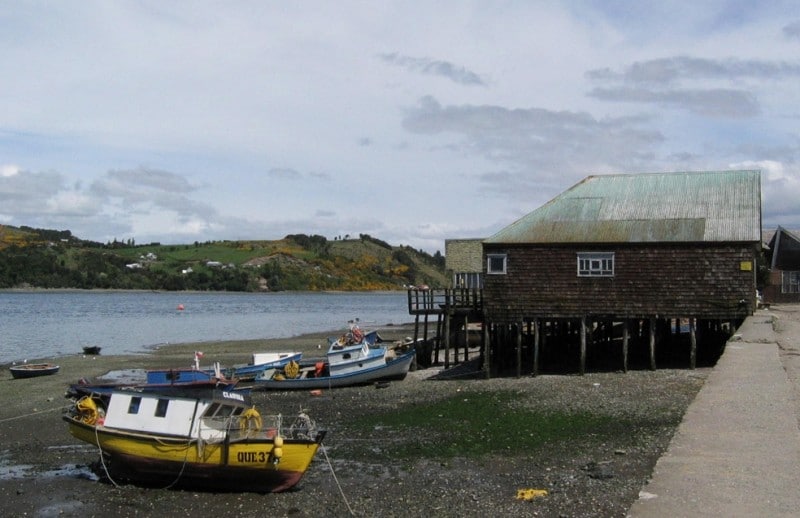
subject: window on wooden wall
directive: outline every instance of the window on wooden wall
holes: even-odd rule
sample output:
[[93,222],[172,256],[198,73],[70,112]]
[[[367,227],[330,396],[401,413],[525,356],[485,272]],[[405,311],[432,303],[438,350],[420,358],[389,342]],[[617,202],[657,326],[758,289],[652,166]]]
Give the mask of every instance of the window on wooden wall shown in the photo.
[[614,277],[614,252],[579,252],[577,255],[577,275],[580,277]]
[[782,271],[782,293],[800,293],[800,271]]
[[506,274],[507,258],[507,254],[487,254],[487,274]]

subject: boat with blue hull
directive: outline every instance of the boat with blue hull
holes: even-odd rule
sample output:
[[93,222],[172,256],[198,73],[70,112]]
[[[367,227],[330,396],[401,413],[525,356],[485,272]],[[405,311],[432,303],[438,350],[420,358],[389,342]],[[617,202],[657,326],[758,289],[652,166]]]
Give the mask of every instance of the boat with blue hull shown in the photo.
[[254,390],[272,390],[317,389],[361,385],[379,381],[402,380],[407,375],[415,356],[415,348],[398,354],[396,350],[379,344],[383,343],[376,331],[365,333],[361,330],[357,319],[349,322],[349,331],[339,337],[328,338],[329,345],[325,358],[306,361],[302,364],[292,361],[282,368],[275,368],[266,370],[257,376],[248,386]]
[[273,369],[265,372],[247,385],[253,390],[283,390],[332,388],[366,384],[381,381],[403,380],[408,373],[416,353],[413,348],[398,355],[394,351],[382,346],[371,347],[365,344],[361,346],[336,348],[332,345],[326,358],[312,364],[300,365],[292,362],[283,369]]
[[222,369],[218,363],[211,368],[200,368],[200,359],[204,354],[200,352],[195,352],[194,366],[185,368],[151,369],[146,371],[146,383],[150,385],[173,385],[197,383],[229,382],[253,379],[264,370],[282,368],[291,361],[299,362],[302,358],[302,353],[296,352],[255,353],[251,364]]

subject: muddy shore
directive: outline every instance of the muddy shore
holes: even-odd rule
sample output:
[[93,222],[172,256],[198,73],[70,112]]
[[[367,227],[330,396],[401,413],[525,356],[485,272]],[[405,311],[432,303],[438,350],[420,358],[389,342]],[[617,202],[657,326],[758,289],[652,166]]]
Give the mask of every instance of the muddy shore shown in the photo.
[[[280,494],[214,493],[114,485],[96,478],[98,450],[71,437],[61,417],[66,387],[80,378],[94,378],[115,370],[190,366],[195,349],[204,351],[204,363],[218,361],[225,365],[249,362],[252,352],[289,349],[303,351],[306,356],[320,356],[327,333],[287,339],[169,345],[146,354],[123,356],[87,356],[80,354],[52,359],[62,367],[57,375],[14,381],[5,365],[0,369],[0,513],[4,516],[138,516],[207,514],[229,516],[419,516],[624,516],[664,450],[687,407],[704,382],[709,370],[673,369],[514,378],[480,379],[469,372],[475,367],[469,363],[445,371],[438,367],[411,372],[407,378],[381,389],[371,386],[334,389],[315,397],[308,392],[254,392],[256,406],[289,413],[305,408],[320,427],[328,430],[325,446],[296,490]],[[411,437],[403,430],[383,427],[368,430],[353,424],[362,417],[394,413],[446,401],[484,397],[486,393],[512,395],[514,407],[585,416],[603,423],[617,423],[619,428],[590,430],[582,436],[565,441],[557,438],[530,450],[494,450],[484,455],[437,455],[423,447],[417,456],[415,445],[440,441],[450,451],[467,439],[434,426]],[[407,325],[380,329],[381,337],[396,341],[414,332]],[[529,501],[516,498],[520,489],[545,489],[548,495]],[[491,417],[486,428],[495,430],[487,442],[501,439]],[[526,433],[517,428],[508,434]]]

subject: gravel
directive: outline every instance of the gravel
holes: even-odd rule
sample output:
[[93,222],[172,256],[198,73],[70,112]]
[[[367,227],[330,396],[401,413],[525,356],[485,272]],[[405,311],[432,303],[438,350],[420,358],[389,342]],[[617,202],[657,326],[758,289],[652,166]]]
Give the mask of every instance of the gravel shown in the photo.
[[[323,446],[303,480],[295,489],[281,494],[213,493],[120,486],[97,480],[97,450],[72,438],[60,418],[65,386],[81,377],[97,376],[111,370],[188,363],[196,344],[174,345],[149,355],[91,358],[78,355],[59,359],[63,370],[56,376],[26,380],[0,379],[0,432],[4,438],[0,450],[0,513],[4,516],[114,516],[189,515],[326,517],[331,516],[407,517],[420,516],[472,516],[623,517],[647,481],[659,456],[664,452],[685,411],[707,377],[709,369],[667,369],[511,378],[479,379],[471,362],[446,370],[437,367],[411,372],[406,379],[379,389],[374,385],[327,390],[317,397],[307,392],[256,392],[253,396],[258,409],[289,414],[305,408],[320,427],[329,430]],[[435,427],[412,431],[388,427],[368,428],[358,424],[374,416],[402,412],[455,397],[471,398],[489,392],[512,394],[514,407],[545,412],[587,415],[614,424],[611,428],[568,440],[556,438],[539,447],[521,451],[490,451],[483,455],[414,455],[416,443],[456,445],[468,439]],[[279,350],[289,346],[315,352],[321,336],[300,339],[202,344],[206,357],[225,362],[245,361],[253,350]],[[393,340],[409,333],[400,327],[380,333]],[[517,497],[529,489],[546,491],[545,495],[526,500]]]

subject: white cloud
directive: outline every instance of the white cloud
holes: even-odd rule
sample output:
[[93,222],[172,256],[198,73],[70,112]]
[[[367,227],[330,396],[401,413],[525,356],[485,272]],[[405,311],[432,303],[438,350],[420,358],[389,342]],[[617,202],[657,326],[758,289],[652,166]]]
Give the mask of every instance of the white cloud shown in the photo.
[[0,166],[0,176],[7,177],[13,176],[19,173],[20,168],[16,165],[12,164],[4,164]]

